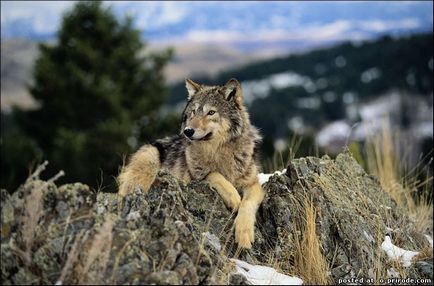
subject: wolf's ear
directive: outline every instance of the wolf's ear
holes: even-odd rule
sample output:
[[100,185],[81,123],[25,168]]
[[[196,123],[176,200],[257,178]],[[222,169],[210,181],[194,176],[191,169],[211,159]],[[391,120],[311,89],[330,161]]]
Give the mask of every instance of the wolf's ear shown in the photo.
[[225,84],[223,88],[225,99],[229,101],[231,100],[235,101],[236,104],[239,109],[242,109],[243,105],[243,96],[240,83],[236,79],[232,78]]
[[201,85],[196,83],[190,79],[186,79],[185,81],[185,85],[187,89],[188,93],[188,99],[191,99],[192,96],[200,90],[201,86]]

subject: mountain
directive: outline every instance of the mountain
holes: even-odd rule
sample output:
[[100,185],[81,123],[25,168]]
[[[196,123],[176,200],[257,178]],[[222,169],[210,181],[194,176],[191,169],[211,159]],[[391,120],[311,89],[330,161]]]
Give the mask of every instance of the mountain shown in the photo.
[[38,53],[37,48],[37,43],[32,41],[17,39],[11,39],[13,40],[1,41],[1,110],[10,110],[11,106],[18,105],[24,108],[29,108],[35,106],[35,102],[27,90],[27,85],[31,83],[32,77],[32,67]]
[[[368,1],[355,2],[347,1],[324,2],[282,1],[260,2],[216,1],[192,2],[147,1],[141,2],[131,1],[107,2],[119,17],[129,15],[133,17],[135,26],[143,31],[143,36],[153,42],[168,43],[181,42],[226,44],[242,50],[277,49],[291,49],[298,50],[339,41],[370,39],[385,34],[399,35],[424,31],[432,31],[433,19],[432,15],[433,3],[421,1],[372,2]],[[21,37],[39,40],[53,38],[59,23],[61,14],[73,4],[71,2],[23,3],[6,2],[2,1],[1,34],[2,39]]]

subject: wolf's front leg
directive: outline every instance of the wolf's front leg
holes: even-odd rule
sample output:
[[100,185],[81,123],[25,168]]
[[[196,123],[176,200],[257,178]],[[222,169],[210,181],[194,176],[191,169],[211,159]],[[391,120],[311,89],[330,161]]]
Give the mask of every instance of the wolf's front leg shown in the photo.
[[236,211],[238,208],[241,201],[241,198],[238,192],[232,184],[223,177],[224,176],[217,172],[213,172],[207,175],[206,179],[211,187],[215,188],[220,196],[224,201],[225,203],[231,210]]
[[238,214],[235,220],[235,238],[237,243],[239,247],[244,248],[251,248],[251,246],[254,241],[254,228],[256,213],[258,208],[262,201],[264,197],[264,193],[258,181],[245,189],[244,192],[243,198],[239,207]]
[[127,166],[123,167],[120,174],[118,178],[119,184],[119,193],[122,197],[132,192],[135,188],[140,187],[143,191],[147,192],[154,181],[157,174],[160,168],[161,163],[159,157],[159,152],[157,148],[151,145],[146,145],[141,147],[137,152],[133,154]]

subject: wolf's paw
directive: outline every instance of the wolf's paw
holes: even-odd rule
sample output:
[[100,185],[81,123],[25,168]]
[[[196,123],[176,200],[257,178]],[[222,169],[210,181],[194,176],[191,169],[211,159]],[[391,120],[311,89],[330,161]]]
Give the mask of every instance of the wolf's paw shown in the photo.
[[248,214],[244,213],[239,213],[235,221],[235,238],[237,243],[240,248],[243,248],[250,249],[254,240],[254,217]]
[[130,184],[123,183],[119,186],[119,190],[118,194],[122,197],[124,197],[129,194],[133,192],[134,189],[132,185]]
[[230,199],[225,200],[225,204],[233,211],[237,211],[241,202],[241,198],[237,191],[236,193],[234,193],[228,198]]

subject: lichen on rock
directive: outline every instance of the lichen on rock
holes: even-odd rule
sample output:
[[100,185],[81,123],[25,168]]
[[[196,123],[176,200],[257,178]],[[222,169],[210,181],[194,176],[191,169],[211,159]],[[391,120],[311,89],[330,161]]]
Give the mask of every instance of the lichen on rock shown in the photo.
[[[322,158],[311,157],[296,159],[289,164],[285,176],[274,176],[264,186],[267,196],[259,216],[259,221],[265,227],[259,228],[262,235],[268,237],[264,244],[256,245],[262,253],[267,253],[267,248],[277,254],[276,259],[291,261],[294,259],[294,234],[301,230],[297,229],[297,225],[302,225],[304,220],[304,213],[301,206],[306,199],[311,199],[317,213],[316,227],[322,251],[329,265],[333,280],[336,281],[340,278],[361,277],[370,277],[377,261],[386,264],[386,255],[380,251],[381,244],[386,235],[392,235],[404,248],[413,249],[422,249],[428,246],[428,241],[413,231],[414,226],[405,213],[380,186],[376,178],[367,174],[348,153],[338,155],[336,159],[332,160],[326,156]],[[285,270],[290,272],[294,270],[293,265],[281,263]],[[392,234],[389,229],[395,230]]]
[[[411,220],[381,188],[376,178],[365,173],[349,154],[343,153],[335,159],[308,157],[291,161],[285,174],[272,176],[263,186],[266,195],[257,215],[255,242],[251,250],[238,251],[233,236],[233,222],[236,214],[231,213],[215,191],[205,182],[195,181],[185,185],[167,172],[160,172],[150,191],[145,194],[139,189],[122,199],[116,194],[96,192],[79,183],[60,186],[34,178],[28,181],[10,196],[6,190],[1,190],[1,258],[2,284],[53,284],[57,283],[68,284],[90,283],[119,284],[247,284],[247,280],[234,272],[234,266],[230,258],[242,259],[251,264],[278,266],[281,273],[301,276],[297,268],[297,245],[302,237],[306,214],[303,208],[304,202],[311,202],[316,212],[315,226],[322,254],[329,268],[329,282],[342,278],[373,276],[375,263],[389,263],[387,255],[382,252],[380,247],[385,235],[389,235],[405,249],[420,250],[430,246],[424,235],[415,232]],[[416,277],[432,276],[432,258],[414,263],[408,273]],[[37,209],[38,202],[43,210],[29,221],[29,209]],[[33,192],[40,192],[40,202],[25,200]]]

